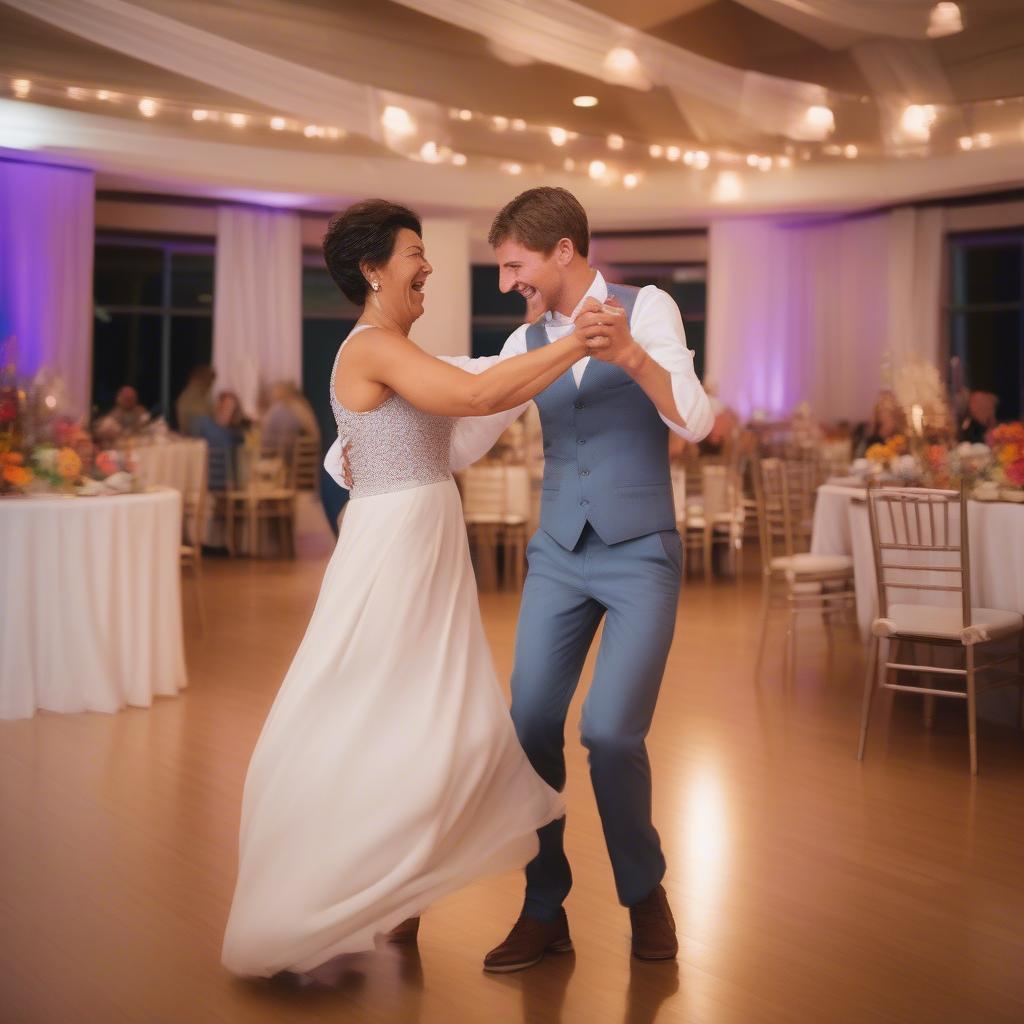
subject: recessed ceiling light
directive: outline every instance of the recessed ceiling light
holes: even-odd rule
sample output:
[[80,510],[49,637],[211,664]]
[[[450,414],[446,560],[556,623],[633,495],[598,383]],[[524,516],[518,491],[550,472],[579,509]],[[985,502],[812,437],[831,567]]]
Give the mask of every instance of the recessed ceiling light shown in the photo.
[[583,95],[577,96],[572,101],[574,106],[581,108],[589,108],[596,107],[599,102],[597,98],[591,95]]

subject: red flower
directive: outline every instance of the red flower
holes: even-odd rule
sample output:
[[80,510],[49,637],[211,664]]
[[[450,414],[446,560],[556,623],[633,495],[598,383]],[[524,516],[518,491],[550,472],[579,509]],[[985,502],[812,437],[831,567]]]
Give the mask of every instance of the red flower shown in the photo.
[[0,423],[6,423],[14,421],[17,415],[18,406],[15,400],[11,398],[0,399]]
[[1015,461],[1005,466],[1004,470],[1007,480],[1014,485],[1020,487],[1024,487],[1024,458],[1020,458]]

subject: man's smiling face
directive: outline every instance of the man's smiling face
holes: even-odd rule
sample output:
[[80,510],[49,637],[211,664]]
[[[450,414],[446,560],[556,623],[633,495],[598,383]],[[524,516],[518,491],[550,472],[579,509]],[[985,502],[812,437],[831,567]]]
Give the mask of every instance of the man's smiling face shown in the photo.
[[563,288],[563,261],[559,257],[560,251],[557,246],[549,255],[530,249],[514,239],[509,238],[494,249],[499,268],[499,288],[504,293],[515,291],[524,296],[527,308],[527,318],[531,323],[547,310],[557,308]]

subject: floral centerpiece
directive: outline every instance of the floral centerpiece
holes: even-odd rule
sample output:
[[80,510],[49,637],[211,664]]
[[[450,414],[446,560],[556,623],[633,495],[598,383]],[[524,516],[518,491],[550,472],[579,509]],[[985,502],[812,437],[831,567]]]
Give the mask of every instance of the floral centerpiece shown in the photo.
[[988,475],[990,480],[1003,488],[1003,497],[1010,497],[1014,500],[1023,500],[1015,492],[1021,492],[1024,487],[1024,424],[1018,421],[999,425],[991,430],[986,437],[993,454],[992,466]]
[[0,495],[52,492],[86,495],[130,492],[136,488],[129,456],[113,450],[96,452],[92,439],[78,421],[62,410],[63,390],[58,380],[43,371],[30,381],[22,382],[16,378],[14,364],[0,362]]

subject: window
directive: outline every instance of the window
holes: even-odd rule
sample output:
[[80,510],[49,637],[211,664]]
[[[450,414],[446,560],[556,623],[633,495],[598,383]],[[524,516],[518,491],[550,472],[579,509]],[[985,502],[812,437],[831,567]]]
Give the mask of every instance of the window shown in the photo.
[[951,303],[949,307],[950,355],[959,361],[961,371],[953,386],[963,385],[972,390],[990,391],[998,396],[997,416],[1000,421],[1021,419],[1024,392],[1024,231],[951,237]]
[[696,374],[702,380],[704,375],[707,272],[706,264],[685,264],[677,265],[655,264],[622,264],[614,268],[621,283],[640,287],[654,285],[666,292],[674,299],[680,310],[684,325],[687,347],[695,352],[694,363]]
[[473,357],[497,355],[510,334],[526,320],[525,301],[516,293],[503,294],[499,289],[499,271],[496,264],[488,265],[474,265],[471,269],[471,353]]
[[183,388],[193,367],[211,361],[214,266],[214,243],[164,239],[99,236],[96,243],[94,271],[94,326],[92,400],[95,415],[112,408],[118,388],[127,384],[136,387],[142,404],[173,422],[173,401]]

